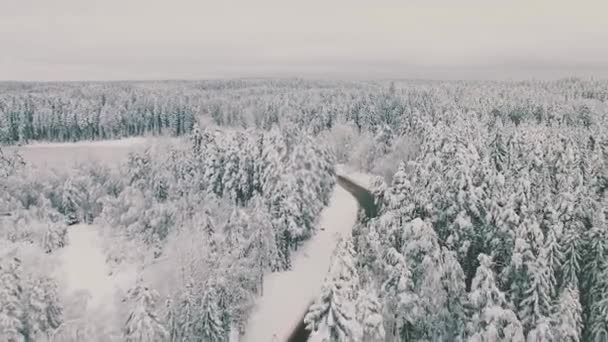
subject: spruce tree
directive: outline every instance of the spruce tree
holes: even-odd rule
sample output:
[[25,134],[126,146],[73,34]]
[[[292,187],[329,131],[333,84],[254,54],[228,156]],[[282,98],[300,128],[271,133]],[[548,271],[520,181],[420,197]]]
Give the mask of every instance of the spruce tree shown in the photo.
[[333,257],[329,273],[324,282],[320,295],[311,307],[305,317],[304,321],[310,330],[315,331],[322,325],[327,326],[330,336],[330,341],[344,342],[361,339],[361,327],[356,318],[356,313],[355,304],[358,282],[358,277],[354,262],[352,244],[348,241],[344,241],[339,244]]
[[524,341],[523,328],[515,313],[510,309],[503,292],[497,287],[494,273],[492,270],[492,261],[490,257],[484,254],[479,254],[478,259],[480,264],[472,281],[471,290],[468,296],[469,302],[471,306],[471,315],[470,320],[467,326],[468,341],[484,342],[487,341]]
[[21,285],[21,261],[16,258],[8,258],[4,260],[0,259],[0,339],[10,342],[22,342],[24,337],[22,333],[25,327],[23,323],[23,317],[26,309],[23,305],[23,289]]
[[582,341],[582,309],[580,301],[578,288],[569,285],[560,292],[556,309],[553,315],[553,319],[555,326],[553,335],[555,340],[559,341],[576,342]]
[[167,331],[160,321],[156,310],[156,302],[158,299],[158,295],[155,290],[150,289],[144,285],[141,279],[138,279],[136,286],[130,291],[129,295],[131,304],[131,308],[123,328],[123,336],[126,342],[143,342],[163,340],[168,336]]

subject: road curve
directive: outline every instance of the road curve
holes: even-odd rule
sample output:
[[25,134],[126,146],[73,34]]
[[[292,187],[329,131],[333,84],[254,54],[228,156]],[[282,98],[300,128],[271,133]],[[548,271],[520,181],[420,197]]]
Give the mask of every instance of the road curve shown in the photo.
[[[373,194],[368,190],[353,181],[345,176],[337,175],[338,184],[352,195],[357,200],[359,207],[364,209],[365,214],[368,219],[376,217],[378,214],[378,209]],[[307,312],[304,312],[301,316],[298,324],[290,335],[286,342],[307,342],[310,336],[311,331],[307,329],[304,322],[304,318]],[[312,305],[313,301],[309,304]]]

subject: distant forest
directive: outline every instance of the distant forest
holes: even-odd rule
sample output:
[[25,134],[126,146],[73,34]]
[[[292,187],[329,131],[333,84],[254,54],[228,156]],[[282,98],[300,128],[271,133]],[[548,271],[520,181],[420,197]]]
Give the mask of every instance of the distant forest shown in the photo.
[[367,129],[374,131],[386,125],[396,132],[412,127],[413,119],[419,116],[430,118],[436,122],[441,114],[452,109],[468,112],[489,112],[516,122],[529,118],[538,121],[549,121],[588,125],[592,114],[586,100],[606,101],[608,97],[608,86],[606,82],[569,79],[552,82],[523,82],[514,84],[497,82],[355,82],[286,80],[183,81],[159,82],[58,83],[0,83],[0,144],[26,143],[32,141],[71,141],[109,139],[146,135],[181,135],[189,133],[198,118],[208,118],[216,124],[247,128],[253,127],[267,129],[278,123],[288,121],[315,134],[330,129],[338,122],[351,122],[358,130]]

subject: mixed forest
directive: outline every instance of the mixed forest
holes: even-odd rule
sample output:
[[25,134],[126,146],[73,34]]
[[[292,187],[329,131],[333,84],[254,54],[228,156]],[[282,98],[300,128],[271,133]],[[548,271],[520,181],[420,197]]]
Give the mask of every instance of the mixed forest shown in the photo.
[[[258,296],[264,294],[263,279],[268,273],[290,270],[292,253],[319,230],[318,219],[335,186],[335,168],[338,163],[378,176],[371,188],[381,212],[373,219],[361,218],[350,237],[339,242],[321,291],[304,319],[310,329],[328,328],[330,341],[608,341],[608,81],[566,79],[557,81],[493,82],[244,80],[184,82],[48,83],[0,83],[0,181],[0,341],[228,341],[231,329],[243,329]],[[86,309],[87,295],[65,296],[56,273],[58,253],[70,243],[67,232],[73,224],[92,224],[101,228],[109,263],[118,269],[122,264],[140,264],[136,286],[116,298],[118,312],[109,317]],[[80,164],[59,170],[29,166],[12,147],[36,142],[114,139],[142,135],[179,137],[163,145],[133,154],[121,165]]]

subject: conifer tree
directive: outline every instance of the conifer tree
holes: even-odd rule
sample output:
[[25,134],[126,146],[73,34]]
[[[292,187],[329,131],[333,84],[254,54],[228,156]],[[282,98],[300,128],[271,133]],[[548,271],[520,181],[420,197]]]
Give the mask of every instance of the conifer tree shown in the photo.
[[361,327],[357,321],[355,305],[356,293],[358,281],[358,277],[354,262],[352,244],[348,241],[342,241],[338,246],[334,255],[328,276],[324,282],[320,295],[311,307],[305,317],[304,321],[311,331],[316,331],[322,324],[328,327],[331,341],[337,341],[344,342],[361,339]]
[[200,310],[196,315],[196,330],[202,338],[202,341],[217,342],[225,341],[226,332],[222,320],[222,311],[218,303],[218,298],[219,294],[213,286],[207,288],[201,300]]
[[377,293],[372,288],[362,289],[356,305],[357,315],[357,319],[362,328],[362,341],[379,342],[384,341],[385,336],[384,325],[382,313],[382,306],[378,299]]
[[536,261],[528,266],[529,277],[528,286],[521,304],[520,317],[525,329],[528,333],[528,337],[533,336],[532,341],[549,341],[553,339],[549,326],[550,315],[552,311],[551,302],[551,295],[550,270],[547,264],[546,255],[543,251]]
[[24,337],[22,334],[24,328],[23,319],[25,312],[23,305],[23,290],[21,284],[21,261],[16,258],[11,258],[7,260],[0,260],[0,337],[4,340],[11,342],[22,342]]
[[157,314],[156,303],[158,299],[158,294],[154,291],[145,286],[140,277],[134,289],[130,291],[129,295],[132,305],[123,329],[123,336],[126,342],[142,342],[164,340],[167,336],[167,331],[160,321]]
[[490,257],[484,254],[480,254],[478,258],[480,263],[475,276],[472,281],[471,290],[469,294],[469,301],[472,311],[470,320],[467,328],[468,340],[481,342],[490,341],[524,341],[523,328],[515,313],[509,309],[504,293],[497,287],[494,274],[492,270],[492,261]]
[[559,341],[578,342],[582,341],[582,309],[579,296],[579,292],[577,288],[572,286],[568,286],[561,291],[558,298],[558,302],[553,317],[553,321],[555,322],[555,326],[553,335],[555,340]]

